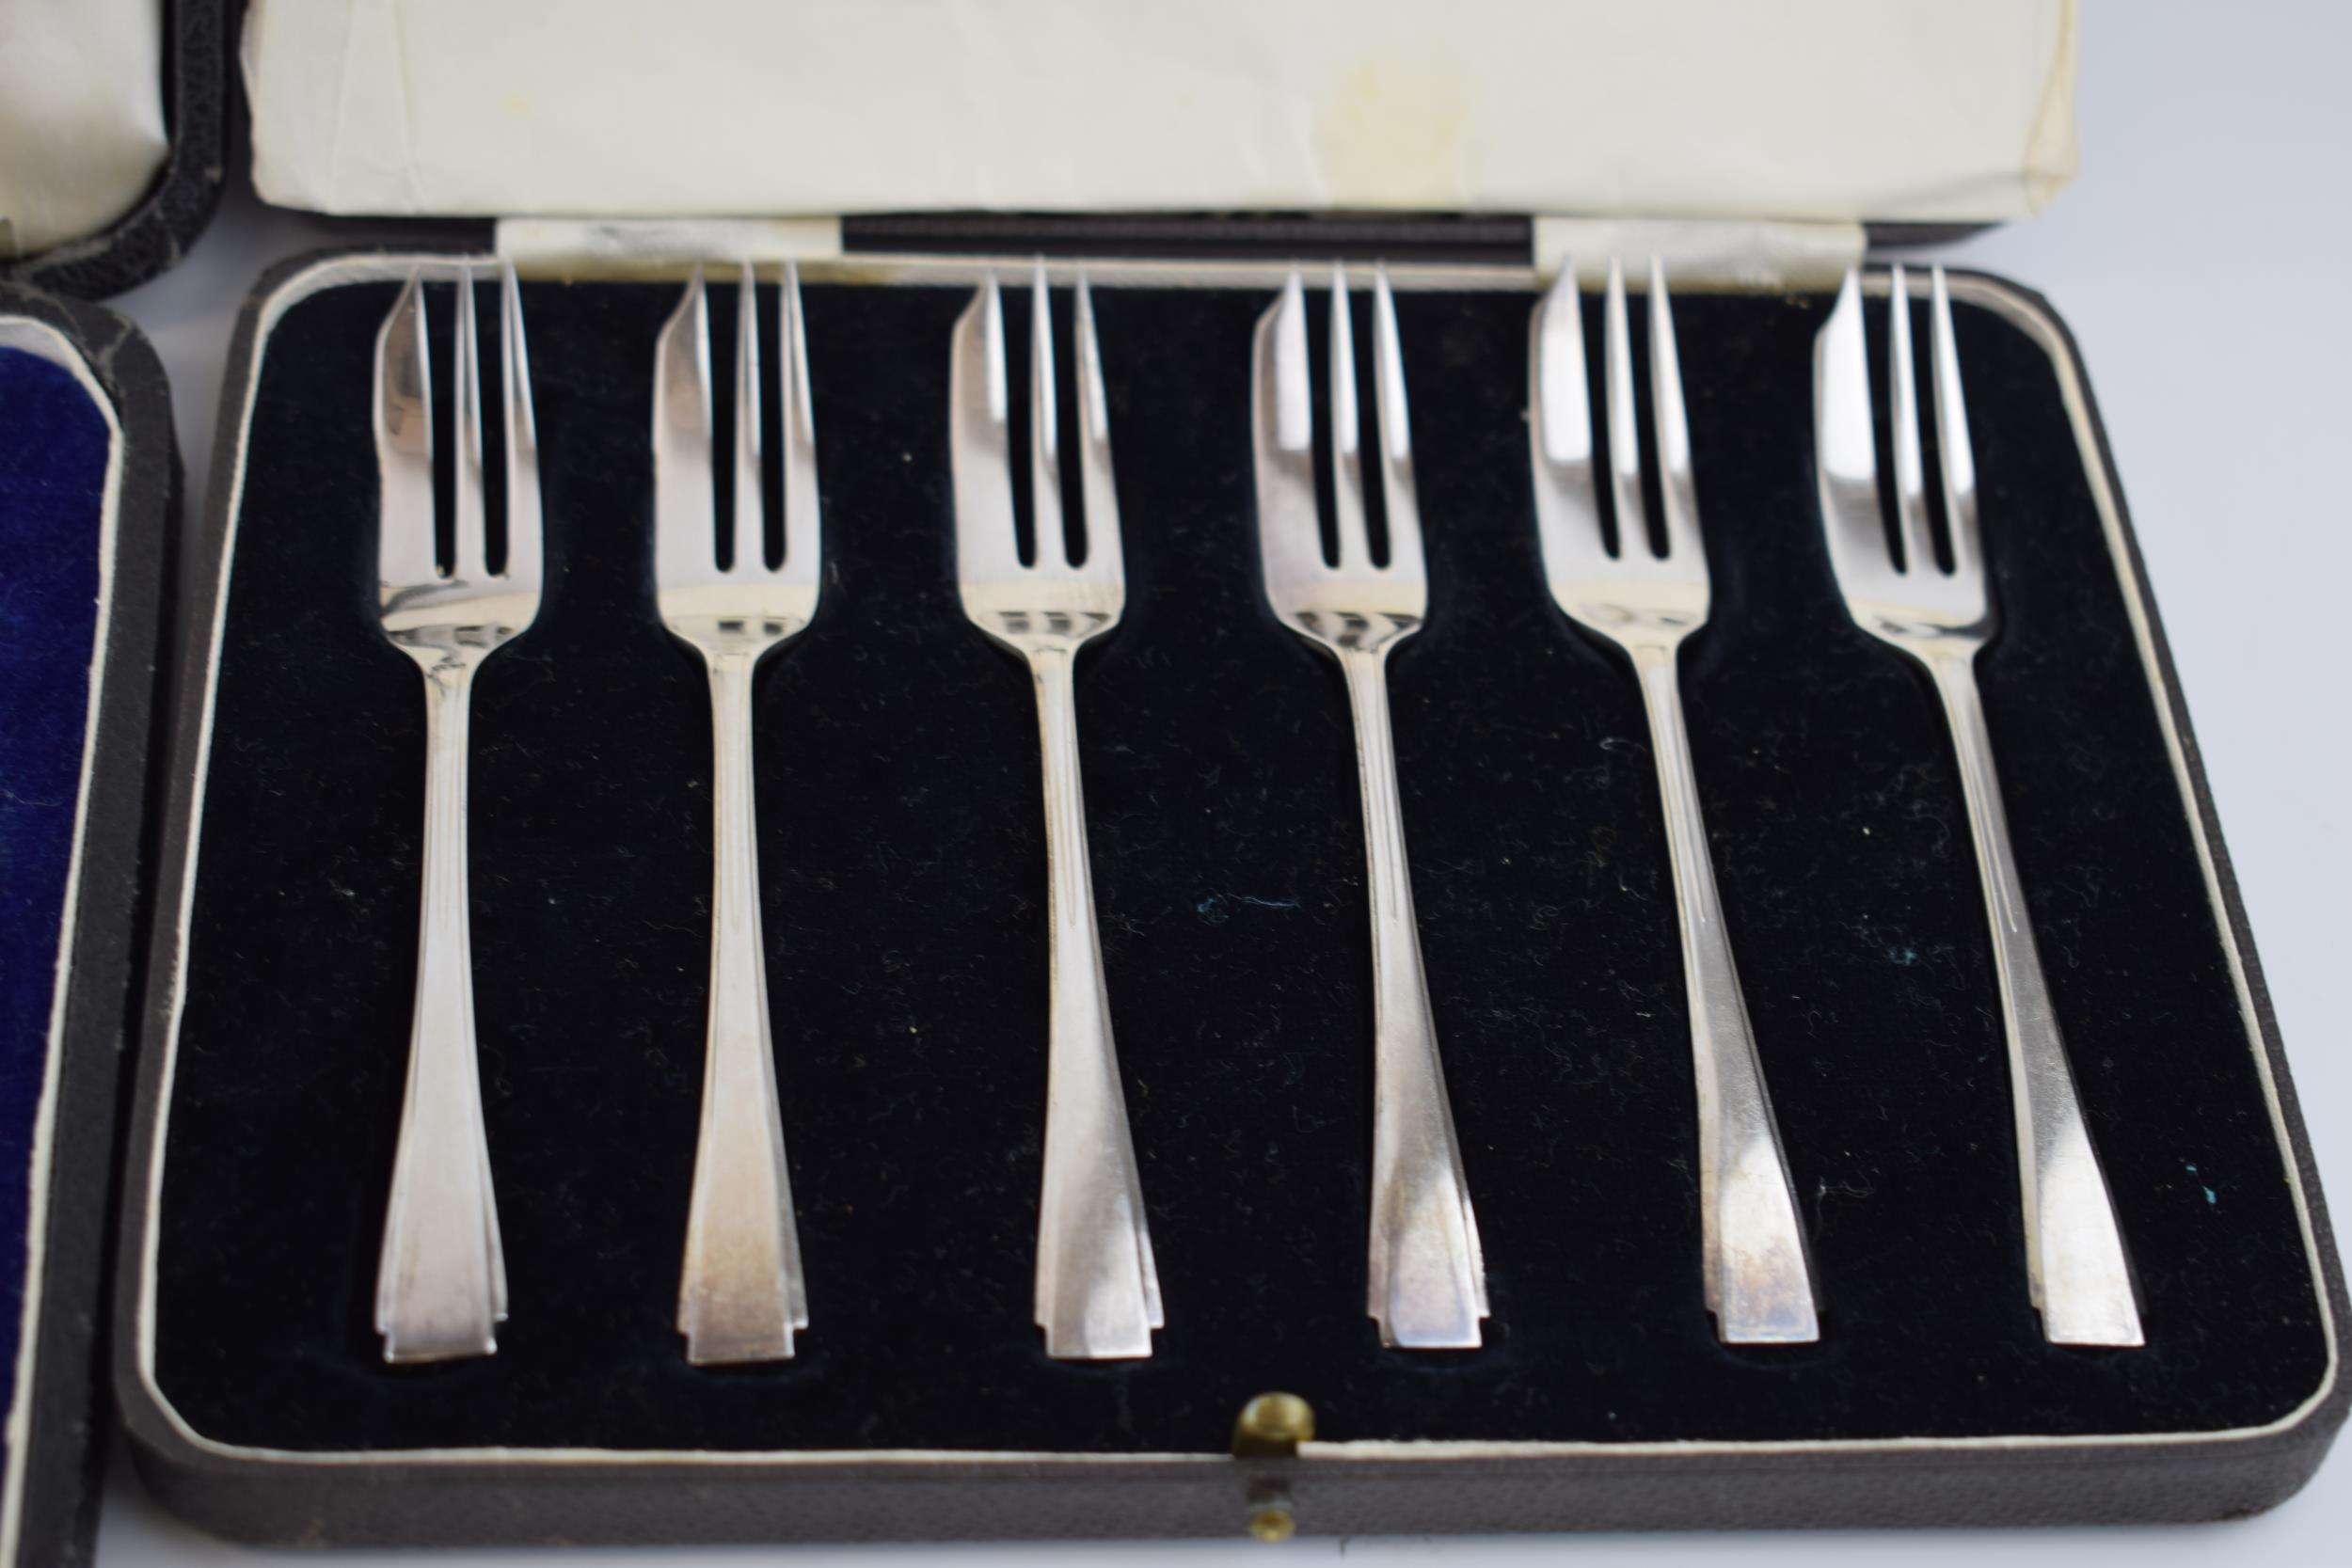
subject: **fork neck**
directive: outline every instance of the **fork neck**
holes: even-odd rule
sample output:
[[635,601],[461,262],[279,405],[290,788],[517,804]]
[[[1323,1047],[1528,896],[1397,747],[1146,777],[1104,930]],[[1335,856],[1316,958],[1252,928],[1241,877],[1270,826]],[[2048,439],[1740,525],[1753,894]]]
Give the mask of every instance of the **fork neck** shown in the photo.
[[1928,626],[1883,617],[1858,618],[1863,626],[1874,635],[1915,658],[1933,675],[1951,666],[1969,666],[1989,639],[1977,627],[1960,628]]
[[1330,611],[1302,609],[1292,613],[1289,620],[1308,639],[1346,664],[1351,656],[1361,655],[1384,661],[1396,644],[1421,628],[1422,617],[1394,612]]
[[1117,617],[1098,612],[1072,613],[1020,610],[973,615],[974,622],[993,641],[1027,661],[1034,670],[1043,661],[1073,661],[1082,648],[1115,626]]
[[778,643],[798,634],[806,625],[805,615],[785,615],[728,607],[717,611],[680,612],[664,610],[663,622],[672,634],[696,649],[707,662],[740,657],[755,662]]
[[416,662],[435,690],[461,697],[469,693],[474,673],[492,647],[456,641],[451,639],[399,636],[392,641]]
[[740,638],[735,639],[715,638],[694,644],[701,655],[715,690],[727,689],[747,682],[767,651],[774,645],[773,641]]
[[1646,659],[1661,656],[1671,664],[1683,642],[1707,624],[1707,612],[1703,602],[1695,609],[1681,599],[1663,604],[1645,603],[1626,594],[1604,599],[1588,595],[1562,594],[1555,589],[1555,597],[1568,618],[1599,639],[1617,647],[1640,665]]

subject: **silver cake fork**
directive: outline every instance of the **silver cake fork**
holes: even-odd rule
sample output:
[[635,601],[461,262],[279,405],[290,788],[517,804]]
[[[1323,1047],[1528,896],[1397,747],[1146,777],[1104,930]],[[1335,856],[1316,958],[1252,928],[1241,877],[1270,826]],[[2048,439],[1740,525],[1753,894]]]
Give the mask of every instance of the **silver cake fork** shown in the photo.
[[1924,666],[1942,699],[1956,749],[1985,899],[2002,1002],[2018,1148],[2029,1291],[2050,1342],[2134,1347],[2145,1342],[2122,1242],[2079,1100],[2035,943],[2010,841],[1973,661],[1997,627],[1980,536],[1974,463],[1945,277],[1940,266],[1931,274],[1932,396],[1950,566],[1938,560],[1927,499],[1906,274],[1897,265],[1889,282],[1891,417],[1899,556],[1891,548],[1880,492],[1860,278],[1851,271],[1815,345],[1815,406],[1820,489],[1830,555],[1847,607],[1858,625]]
[[1124,577],[1107,416],[1090,295],[1081,277],[1073,301],[1084,561],[1073,561],[1064,527],[1049,295],[1041,264],[1032,285],[1030,453],[1033,563],[1021,562],[1015,535],[1006,344],[999,291],[992,276],[956,323],[951,357],[950,433],[959,589],[967,614],[983,632],[1028,663],[1039,701],[1048,851],[1051,992],[1047,1108],[1034,1312],[1051,1357],[1065,1359],[1146,1358],[1165,1319],[1112,1036],[1090,877],[1074,709],[1073,666],[1080,647],[1116,626],[1124,605]]
[[1350,699],[1358,744],[1373,942],[1375,1019],[1375,1112],[1367,1307],[1386,1345],[1416,1349],[1477,1348],[1489,1309],[1482,1251],[1448,1101],[1413,907],[1388,703],[1386,662],[1395,644],[1420,628],[1427,597],[1399,339],[1386,272],[1375,273],[1373,305],[1377,439],[1372,480],[1385,504],[1389,560],[1375,563],[1369,549],[1353,328],[1343,269],[1334,268],[1331,286],[1329,418],[1333,458],[1336,559],[1325,553],[1316,499],[1313,414],[1303,286],[1295,270],[1255,330],[1253,424],[1263,580],[1276,616],[1339,661]]
[[1708,617],[1712,592],[1699,520],[1671,307],[1661,266],[1652,261],[1648,305],[1651,399],[1661,482],[1662,551],[1654,547],[1644,507],[1635,389],[1622,268],[1612,261],[1605,297],[1603,404],[1608,439],[1611,540],[1604,531],[1581,302],[1572,269],[1565,267],[1531,321],[1530,427],[1537,518],[1547,578],[1555,601],[1573,619],[1629,656],[1644,696],[1659,772],[1676,891],[1697,1095],[1703,1267],[1706,1299],[1725,1342],[1810,1342],[1820,1338],[1816,1304],[1794,1197],[1724,924],[1691,757],[1678,682],[1678,648]]
[[456,277],[457,417],[451,558],[437,558],[430,375],[422,280],[413,271],[378,334],[373,414],[381,480],[378,552],[380,620],[386,636],[420,664],[427,691],[427,778],[418,966],[407,1076],[379,1268],[375,1317],[388,1362],[412,1362],[491,1354],[507,1310],[507,1285],[482,1109],[472,989],[467,859],[468,728],[471,681],[482,661],[532,623],[540,603],[542,562],[537,452],[518,291],[511,267],[501,274],[501,434],[506,458],[505,558],[498,574],[489,571],[485,532],[483,404],[472,269],[459,266]]
[[769,565],[763,522],[758,316],[755,275],[746,262],[739,285],[732,507],[723,541],[716,520],[714,432],[706,292],[700,268],[659,338],[654,390],[655,571],[658,609],[668,630],[700,653],[709,677],[714,734],[714,856],[711,957],[704,1089],[676,1323],[696,1365],[789,1359],[795,1332],[809,1326],[804,1279],[783,1137],[760,920],[753,749],[752,679],[762,657],[806,626],[818,609],[822,562],[812,411],[797,274],[787,265],[781,291],[783,562]]

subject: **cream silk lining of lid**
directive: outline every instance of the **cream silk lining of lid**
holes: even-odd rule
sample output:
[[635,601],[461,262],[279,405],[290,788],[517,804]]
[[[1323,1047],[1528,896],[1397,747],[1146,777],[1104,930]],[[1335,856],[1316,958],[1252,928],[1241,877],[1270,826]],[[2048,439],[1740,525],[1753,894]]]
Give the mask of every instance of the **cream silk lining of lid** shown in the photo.
[[41,252],[103,231],[137,205],[167,159],[162,75],[164,0],[0,0],[0,260]]
[[243,42],[258,188],[270,202],[341,214],[613,217],[820,215],[881,211],[1423,210],[1696,218],[1988,221],[2026,216],[2074,174],[2073,0],[1759,0],[1730,7],[1701,0],[1190,0],[1182,6],[1107,6],[1077,0],[569,0],[556,26],[534,0],[254,0]]

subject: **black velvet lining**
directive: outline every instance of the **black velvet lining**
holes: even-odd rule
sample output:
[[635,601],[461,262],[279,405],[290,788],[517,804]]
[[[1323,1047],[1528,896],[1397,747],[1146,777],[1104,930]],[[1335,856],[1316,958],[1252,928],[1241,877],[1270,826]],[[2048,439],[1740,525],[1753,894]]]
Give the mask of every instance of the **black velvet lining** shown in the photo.
[[953,590],[945,435],[947,335],[961,291],[812,286],[806,293],[830,563],[818,624],[762,670],[757,748],[770,983],[814,1323],[790,1365],[713,1372],[686,1366],[672,1320],[699,1089],[708,867],[708,724],[701,673],[652,616],[647,562],[650,348],[674,288],[528,287],[553,578],[539,626],[484,668],[474,711],[472,901],[485,1100],[514,1298],[494,1359],[397,1370],[381,1364],[369,1307],[405,1052],[421,815],[422,703],[414,668],[373,629],[369,354],[391,288],[355,284],[298,304],[267,341],[226,625],[165,1177],[156,1349],[162,1393],[206,1437],[296,1450],[465,1446],[1221,1451],[1242,1402],[1272,1386],[1309,1397],[1329,1439],[1796,1439],[2211,1431],[2280,1418],[2318,1386],[2327,1354],[2302,1237],[2154,707],[2050,359],[2022,331],[1969,307],[1959,323],[2004,629],[1981,669],[2033,915],[2144,1294],[2147,1349],[2092,1354],[2046,1346],[2026,1294],[1998,1008],[1954,762],[1925,680],[1851,626],[1834,595],[1811,481],[1810,355],[1823,300],[1690,296],[1677,306],[1717,608],[1682,659],[1694,749],[1732,931],[1824,1293],[1818,1347],[1723,1348],[1701,1301],[1691,1078],[1666,860],[1648,743],[1630,674],[1565,622],[1541,584],[1526,464],[1526,294],[1407,294],[1399,299],[1432,584],[1429,626],[1393,662],[1396,735],[1430,979],[1496,1312],[1478,1353],[1386,1353],[1362,1309],[1370,1100],[1368,943],[1352,740],[1337,670],[1269,617],[1257,589],[1246,382],[1257,292],[1099,292],[1131,590],[1125,625],[1080,671],[1086,776],[1107,974],[1168,1320],[1150,1361],[1073,1367],[1045,1359],[1029,1301],[1043,1083],[1045,876],[1029,683],[961,614]]

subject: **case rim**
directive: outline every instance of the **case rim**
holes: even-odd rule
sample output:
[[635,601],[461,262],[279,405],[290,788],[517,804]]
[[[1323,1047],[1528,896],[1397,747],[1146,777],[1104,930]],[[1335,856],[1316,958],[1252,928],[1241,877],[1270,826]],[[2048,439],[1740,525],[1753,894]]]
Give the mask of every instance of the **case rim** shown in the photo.
[[[216,1443],[182,1421],[153,1379],[154,1223],[178,1025],[177,978],[194,884],[214,690],[250,413],[262,345],[282,312],[317,289],[479,258],[458,250],[372,250],[297,257],[262,276],[242,311],[224,389],[213,483],[187,584],[193,597],[180,636],[143,1027],[152,1043],[140,1068],[116,1301],[116,1388],[146,1481],[176,1511],[217,1532],[257,1542],[410,1544],[718,1541],[1223,1534],[1241,1528],[1253,1499],[1286,1494],[1302,1527],[1324,1532],[2185,1521],[2247,1514],[2280,1503],[2311,1477],[2346,1410],[2336,1323],[2347,1309],[2344,1284],[2270,1002],[2110,453],[2074,340],[2040,295],[1984,273],[1951,273],[1954,296],[1999,312],[2050,354],[2105,531],[2190,825],[2291,1185],[2322,1314],[2328,1364],[2320,1384],[2294,1413],[2258,1428],[2159,1434],[1668,1443],[1311,1442],[1283,1458],[874,1449],[780,1453],[495,1448],[311,1454]],[[864,253],[803,265],[810,281],[969,282],[1003,258]],[[1089,262],[1092,283],[1273,288],[1285,269],[1270,261],[1146,262]],[[1529,266],[1405,265],[1391,272],[1394,287],[1533,291],[1540,281]]]
[[156,666],[180,474],[165,372],[151,347],[129,321],[104,309],[56,299],[0,280],[0,317],[26,323],[75,358],[71,368],[100,403],[113,434],[100,539],[100,589],[75,831],[61,924],[43,1085],[32,1148],[24,1325],[5,1478],[0,1478],[0,1562],[87,1562],[92,1547],[104,1441],[103,1316],[93,1308],[104,1291],[123,1106],[122,1081],[143,942],[146,801]]

